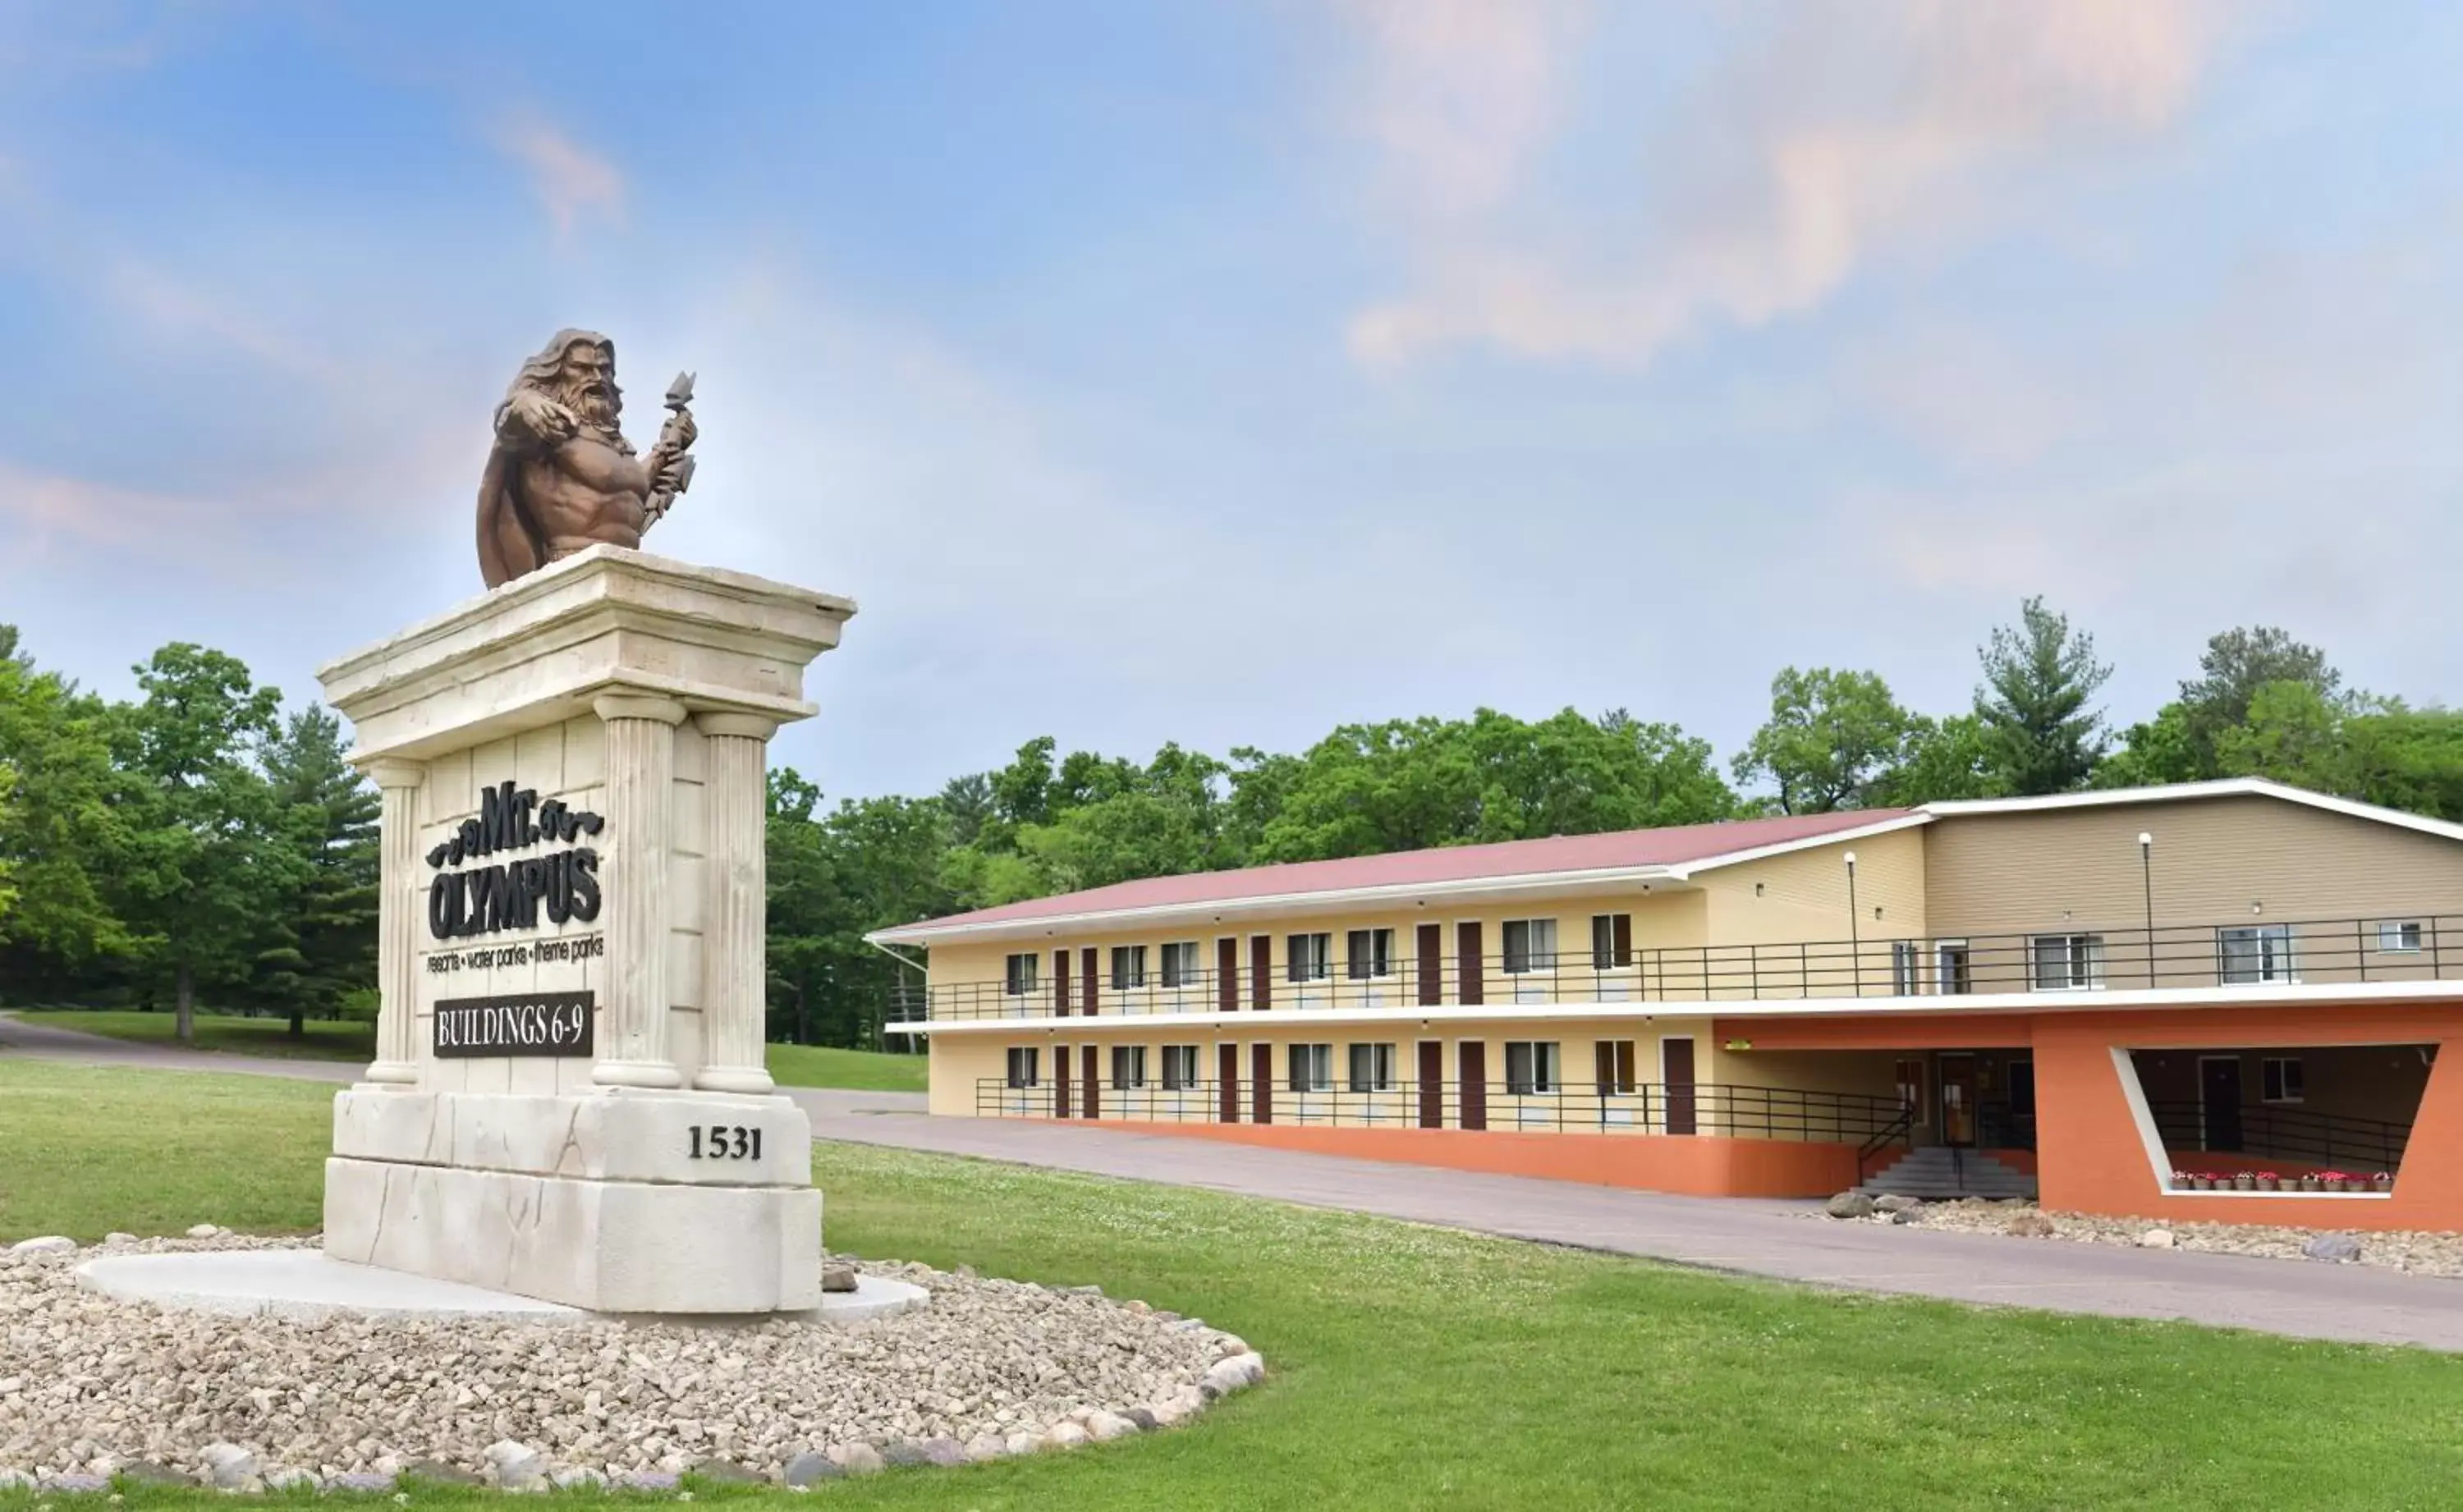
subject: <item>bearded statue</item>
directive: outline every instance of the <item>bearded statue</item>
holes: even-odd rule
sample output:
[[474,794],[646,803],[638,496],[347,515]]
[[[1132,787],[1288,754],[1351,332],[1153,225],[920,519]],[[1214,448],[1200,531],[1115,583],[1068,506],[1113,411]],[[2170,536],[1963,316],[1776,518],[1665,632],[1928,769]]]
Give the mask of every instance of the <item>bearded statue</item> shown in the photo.
[[690,481],[693,461],[687,453],[698,431],[685,404],[691,397],[690,377],[680,377],[666,398],[672,414],[646,458],[639,458],[619,428],[622,396],[615,381],[613,342],[597,333],[567,329],[523,366],[494,415],[494,444],[483,473],[478,499],[477,542],[483,578],[490,589],[599,543],[638,549],[644,533]]

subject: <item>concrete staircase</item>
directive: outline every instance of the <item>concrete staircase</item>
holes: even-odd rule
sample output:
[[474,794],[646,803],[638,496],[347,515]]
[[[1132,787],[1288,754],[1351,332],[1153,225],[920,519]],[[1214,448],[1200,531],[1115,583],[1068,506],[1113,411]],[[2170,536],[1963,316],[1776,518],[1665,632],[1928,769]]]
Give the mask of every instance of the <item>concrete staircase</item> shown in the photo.
[[2035,1198],[2038,1189],[2034,1177],[2017,1171],[1980,1152],[1935,1146],[1911,1149],[1890,1166],[1880,1170],[1856,1189],[1872,1196],[1893,1194],[1931,1200],[1972,1197],[1991,1199]]

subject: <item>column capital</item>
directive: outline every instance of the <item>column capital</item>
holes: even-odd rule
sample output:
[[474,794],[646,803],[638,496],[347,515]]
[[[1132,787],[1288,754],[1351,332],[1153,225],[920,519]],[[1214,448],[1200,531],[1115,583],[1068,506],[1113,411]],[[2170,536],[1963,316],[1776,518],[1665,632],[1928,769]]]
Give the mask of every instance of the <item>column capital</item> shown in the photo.
[[424,786],[426,774],[426,764],[399,758],[380,758],[368,762],[360,768],[364,775],[381,789],[414,789]]
[[601,721],[635,720],[651,721],[670,726],[681,724],[689,713],[684,705],[670,699],[637,694],[611,693],[599,696],[593,702],[594,711]]
[[741,738],[767,742],[780,725],[780,720],[767,716],[736,712],[702,711],[693,716],[694,723],[706,736]]

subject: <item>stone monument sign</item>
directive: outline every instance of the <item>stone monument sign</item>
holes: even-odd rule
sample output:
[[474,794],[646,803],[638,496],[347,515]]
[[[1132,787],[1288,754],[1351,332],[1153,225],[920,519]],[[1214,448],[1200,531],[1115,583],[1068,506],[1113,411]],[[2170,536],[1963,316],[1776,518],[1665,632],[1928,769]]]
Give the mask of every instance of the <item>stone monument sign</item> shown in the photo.
[[591,333],[565,332],[527,367],[501,409],[481,499],[479,556],[490,593],[320,669],[326,699],[356,725],[355,762],[382,791],[379,1051],[362,1083],[338,1095],[323,1243],[335,1258],[614,1312],[747,1313],[813,1307],[818,1303],[820,1196],[810,1184],[810,1124],[764,1069],[766,745],[779,724],[813,715],[803,675],[856,609],[844,598],[641,553],[639,536],[688,480],[690,379],[669,395],[676,417],[642,462],[617,432],[612,345]]

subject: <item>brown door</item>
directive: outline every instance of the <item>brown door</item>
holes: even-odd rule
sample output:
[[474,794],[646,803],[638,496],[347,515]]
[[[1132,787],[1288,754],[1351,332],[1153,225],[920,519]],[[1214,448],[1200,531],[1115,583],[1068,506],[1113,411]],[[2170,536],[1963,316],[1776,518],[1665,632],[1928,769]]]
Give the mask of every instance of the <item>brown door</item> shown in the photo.
[[[1484,983],[1482,954],[1482,929],[1479,921],[1465,921],[1457,925],[1458,986],[1458,1004],[1468,1006],[1484,1004]],[[1467,1072],[1464,1080],[1471,1080]]]
[[1099,1047],[1089,1044],[1081,1049],[1081,1113],[1085,1119],[1096,1119],[1100,1117]]
[[[1460,1112],[1460,1127],[1465,1130],[1481,1130],[1485,1128],[1485,1043],[1480,1041],[1462,1041],[1457,1045]],[[1477,925],[1465,926],[1475,930]]]
[[1443,1001],[1442,925],[1425,922],[1417,927],[1415,945],[1417,967],[1417,1005],[1439,1005]]
[[1261,1125],[1273,1123],[1273,1091],[1272,1045],[1260,1044],[1252,1047],[1252,1089],[1253,1121]]
[[1053,1116],[1062,1119],[1070,1116],[1073,1112],[1070,1050],[1065,1045],[1054,1048],[1054,1087]]
[[1697,1110],[1693,1041],[1689,1038],[1666,1038],[1661,1041],[1662,1073],[1666,1094],[1666,1118],[1667,1133],[1671,1134],[1694,1134],[1697,1131]]
[[[1418,1122],[1422,1129],[1443,1128],[1444,1095],[1442,1041],[1421,1041],[1418,1046]],[[1430,931],[1437,926],[1424,926]]]
[[1253,1009],[1265,1012],[1272,1007],[1272,940],[1269,935],[1252,936],[1250,953],[1251,999]]
[[1239,1122],[1239,1059],[1236,1046],[1226,1044],[1218,1047],[1218,1122],[1232,1124]]
[[1962,1148],[1973,1148],[1976,1141],[1975,1110],[1976,1087],[1976,1058],[1971,1053],[1943,1053],[1938,1060],[1938,1079],[1941,1101],[1941,1133],[1944,1145]]
[[1097,1014],[1099,998],[1098,975],[1099,950],[1095,947],[1084,947],[1080,953],[1081,1013],[1091,1017]]
[[1225,937],[1217,940],[1216,960],[1217,984],[1217,1005],[1220,1012],[1235,1012],[1239,1006],[1238,979],[1238,940],[1232,937]]
[[1070,988],[1071,967],[1070,952],[1065,946],[1054,951],[1053,969],[1056,1015],[1066,1016],[1070,1013]]

